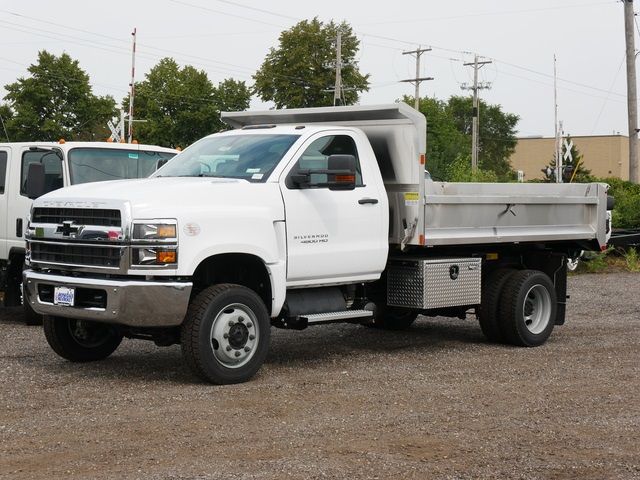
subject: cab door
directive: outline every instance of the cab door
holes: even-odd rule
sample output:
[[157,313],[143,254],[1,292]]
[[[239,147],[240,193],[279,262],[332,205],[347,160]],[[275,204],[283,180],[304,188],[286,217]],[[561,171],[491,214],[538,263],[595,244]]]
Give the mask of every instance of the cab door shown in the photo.
[[10,148],[0,146],[0,260],[4,260],[7,259],[8,252],[7,247],[7,233],[8,211],[8,204],[7,199],[8,195],[7,188],[7,179],[10,177],[8,176]]
[[28,215],[33,201],[27,197],[26,182],[29,163],[40,163],[44,165],[45,175],[45,193],[64,187],[63,163],[60,150],[54,150],[50,148],[32,149],[25,147],[19,151],[14,150],[12,160],[7,202],[8,218],[6,226],[7,249],[8,253],[13,248],[24,249],[25,245],[24,235]]
[[[324,131],[316,134],[308,139],[281,178],[281,189],[285,206],[287,245],[287,282],[289,286],[363,281],[376,279],[385,266],[387,254],[388,211],[386,194],[370,148],[365,153],[371,157],[364,163],[355,132],[335,131]],[[346,154],[355,156],[357,163],[356,187],[352,190],[333,190],[327,187],[303,188],[296,186],[291,177],[300,169],[327,169],[328,157],[334,154]]]

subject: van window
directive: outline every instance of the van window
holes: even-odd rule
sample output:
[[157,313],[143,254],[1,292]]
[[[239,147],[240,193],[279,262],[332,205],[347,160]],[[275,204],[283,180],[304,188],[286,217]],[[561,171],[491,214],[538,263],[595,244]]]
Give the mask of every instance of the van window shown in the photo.
[[40,163],[44,165],[45,179],[45,193],[47,193],[63,187],[63,176],[62,165],[61,152],[53,150],[46,150],[30,150],[25,152],[22,157],[21,176],[21,186],[20,193],[26,197],[26,182],[29,164],[34,163]]
[[7,152],[0,151],[0,194],[4,194],[6,177],[7,161],[8,156]]

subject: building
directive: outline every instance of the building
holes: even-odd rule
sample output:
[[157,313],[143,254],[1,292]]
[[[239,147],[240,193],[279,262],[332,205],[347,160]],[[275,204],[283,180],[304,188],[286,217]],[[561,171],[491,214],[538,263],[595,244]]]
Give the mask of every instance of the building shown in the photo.
[[[583,156],[584,167],[591,171],[592,175],[599,178],[616,177],[625,180],[629,180],[629,152],[628,137],[621,135],[603,135],[601,136],[572,136],[571,138],[575,146]],[[510,160],[514,171],[524,171],[524,180],[540,179],[545,178],[541,170],[554,158],[555,142],[554,137],[524,137],[518,139],[515,151]]]

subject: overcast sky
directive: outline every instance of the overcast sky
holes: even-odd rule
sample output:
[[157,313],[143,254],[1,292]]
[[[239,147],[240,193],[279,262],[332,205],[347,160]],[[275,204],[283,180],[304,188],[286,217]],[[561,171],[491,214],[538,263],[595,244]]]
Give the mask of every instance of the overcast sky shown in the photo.
[[[35,62],[38,50],[45,49],[56,54],[69,53],[89,75],[96,94],[112,94],[118,102],[127,94],[131,63],[131,32],[136,26],[138,34],[136,77],[138,81],[162,57],[171,56],[183,65],[189,64],[206,71],[214,83],[230,77],[251,83],[251,77],[280,33],[302,19],[345,20],[351,24],[361,41],[359,57],[361,72],[370,74],[371,90],[361,96],[361,104],[391,103],[405,94],[413,94],[413,86],[398,81],[415,76],[415,60],[401,51],[430,46],[434,49],[423,55],[422,76],[435,76],[435,80],[422,83],[421,94],[445,99],[454,94],[461,94],[460,83],[472,81],[472,70],[462,64],[472,60],[472,51],[494,61],[481,70],[481,80],[491,83],[491,89],[481,91],[484,99],[522,117],[518,126],[521,135],[553,135],[553,55],[557,55],[559,111],[567,133],[578,135],[627,133],[623,6],[618,0],[471,0],[321,1],[272,0],[258,3],[247,0],[139,0],[102,2],[59,0],[0,0],[0,86],[25,75],[28,65]],[[270,107],[255,100],[251,108]]]

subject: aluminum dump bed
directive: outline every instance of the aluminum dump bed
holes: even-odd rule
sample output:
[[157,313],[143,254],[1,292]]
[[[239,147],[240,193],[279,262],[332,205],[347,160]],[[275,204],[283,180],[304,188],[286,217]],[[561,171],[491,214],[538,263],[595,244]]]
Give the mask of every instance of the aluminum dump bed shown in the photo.
[[597,240],[599,245],[606,245],[606,221],[607,185],[594,183],[586,184],[460,183],[433,182],[427,179],[425,190],[423,244],[427,246],[476,244]]

